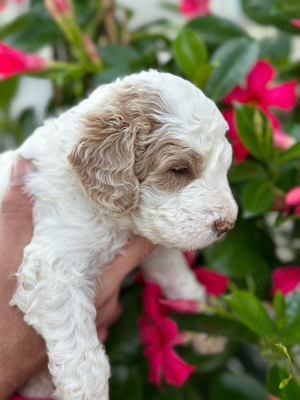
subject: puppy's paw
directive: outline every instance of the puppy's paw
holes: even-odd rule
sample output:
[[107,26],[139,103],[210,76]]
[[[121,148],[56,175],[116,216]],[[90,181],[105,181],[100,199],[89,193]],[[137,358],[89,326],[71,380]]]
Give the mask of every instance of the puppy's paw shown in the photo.
[[202,303],[206,303],[206,292],[205,287],[198,282],[194,275],[190,274],[192,275],[187,275],[179,277],[172,285],[166,286],[163,290],[165,296],[169,299],[179,299],[194,300]]

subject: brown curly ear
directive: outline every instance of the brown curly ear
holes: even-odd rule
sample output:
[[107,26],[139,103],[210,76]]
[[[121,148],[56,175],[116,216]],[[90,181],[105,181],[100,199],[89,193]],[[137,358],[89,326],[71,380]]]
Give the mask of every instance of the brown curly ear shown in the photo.
[[150,132],[151,125],[138,104],[136,92],[130,87],[124,86],[111,95],[109,103],[90,112],[82,118],[82,136],[73,148],[68,156],[68,160],[79,178],[84,191],[95,203],[106,211],[116,216],[126,213],[136,208],[139,197],[139,182],[134,173],[135,153],[139,134],[146,135]]

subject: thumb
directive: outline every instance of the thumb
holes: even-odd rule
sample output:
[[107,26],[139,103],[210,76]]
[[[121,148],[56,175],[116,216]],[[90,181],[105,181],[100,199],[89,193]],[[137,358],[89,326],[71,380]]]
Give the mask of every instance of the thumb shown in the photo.
[[33,232],[32,219],[32,206],[30,198],[24,193],[24,185],[27,172],[33,169],[33,168],[30,162],[24,159],[18,159],[13,166],[8,189],[6,194],[2,201],[0,218],[1,224],[1,231],[5,234],[9,229],[9,236],[13,235],[16,239],[22,233],[24,241],[26,241],[25,236],[29,238],[29,242]]

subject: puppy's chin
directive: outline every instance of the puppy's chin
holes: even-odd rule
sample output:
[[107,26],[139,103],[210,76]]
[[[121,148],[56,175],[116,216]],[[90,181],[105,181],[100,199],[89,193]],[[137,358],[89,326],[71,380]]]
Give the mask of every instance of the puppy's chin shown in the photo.
[[164,246],[168,248],[177,249],[183,251],[198,250],[207,247],[218,239],[216,230],[209,226],[209,227],[205,224],[189,224],[189,226],[179,225],[171,225],[161,220],[152,221],[148,220],[147,223],[137,226],[134,233],[147,237],[150,240],[155,244]]

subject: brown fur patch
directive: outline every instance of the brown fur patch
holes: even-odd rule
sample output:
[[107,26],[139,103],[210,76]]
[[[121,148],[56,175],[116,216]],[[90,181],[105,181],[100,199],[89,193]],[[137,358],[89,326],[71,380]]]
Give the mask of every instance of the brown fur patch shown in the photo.
[[[177,140],[168,138],[165,138],[151,145],[145,152],[136,162],[135,167],[135,173],[140,182],[152,186],[158,190],[170,193],[174,193],[184,187],[192,181],[200,176],[204,165],[204,162],[201,156],[197,153],[189,148],[184,146]],[[182,174],[172,171],[172,169],[178,169],[181,168],[185,168],[186,172]]]
[[[164,192],[173,193],[177,191],[199,176],[203,167],[203,161],[197,153],[181,144],[178,140],[165,138],[158,140],[150,134],[161,126],[159,119],[159,114],[164,112],[160,93],[148,93],[139,86],[131,86],[124,83],[112,91],[107,103],[83,116],[81,137],[68,156],[68,160],[79,178],[84,191],[97,205],[116,216],[126,213],[136,208],[139,198],[139,184],[144,183]],[[187,168],[187,173],[179,174],[172,172],[172,168]]]
[[68,156],[69,161],[79,178],[85,193],[96,203],[115,215],[119,215],[128,212],[136,207],[138,200],[139,182],[134,172],[135,154],[138,140],[142,141],[147,139],[151,131],[156,128],[158,124],[151,115],[147,115],[155,103],[156,108],[161,101],[160,96],[148,96],[141,88],[123,84],[122,87],[118,87],[105,105],[86,114],[82,119],[82,132],[81,137]]

